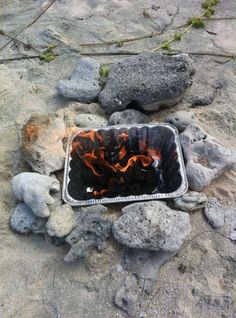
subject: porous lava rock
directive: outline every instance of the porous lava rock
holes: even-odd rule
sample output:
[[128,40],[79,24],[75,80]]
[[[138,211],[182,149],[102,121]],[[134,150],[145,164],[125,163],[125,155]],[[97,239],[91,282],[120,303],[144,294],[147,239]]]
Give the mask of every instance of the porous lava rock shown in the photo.
[[190,218],[188,213],[173,210],[168,207],[165,202],[159,201],[150,201],[148,202],[142,202],[129,205],[122,209],[123,215],[116,221],[114,223],[112,228],[115,239],[122,244],[128,247],[158,251],[175,252],[179,250],[183,243],[188,237],[191,231]]
[[10,221],[11,228],[20,233],[25,234],[32,232],[37,233],[45,233],[46,231],[46,226],[45,228],[46,220],[43,218],[37,217],[28,206],[27,206],[23,203],[18,203],[12,212],[11,216]]
[[66,237],[66,241],[72,246],[68,253],[64,258],[65,262],[73,262],[79,259],[86,257],[91,250],[95,248],[102,251],[105,247],[105,241],[110,237],[111,231],[112,221],[108,218],[103,215],[107,210],[107,208],[101,205],[95,205],[90,207],[86,207],[78,209],[77,214],[76,226],[74,230]]
[[109,114],[126,109],[128,105],[137,107],[149,111],[156,111],[162,106],[171,106],[180,101],[186,89],[190,86],[192,82],[191,78],[194,71],[190,58],[185,54],[181,54],[174,56],[170,56],[153,53],[146,53],[133,57],[124,58],[117,63],[113,64],[110,70],[106,84],[99,96],[99,101],[106,112]]

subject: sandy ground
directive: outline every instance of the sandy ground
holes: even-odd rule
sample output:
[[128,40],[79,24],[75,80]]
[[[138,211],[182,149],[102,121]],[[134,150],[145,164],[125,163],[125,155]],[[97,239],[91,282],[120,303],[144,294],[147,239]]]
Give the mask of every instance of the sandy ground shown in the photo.
[[[57,0],[43,16],[20,35],[19,39],[34,46],[38,50],[42,51],[49,45],[57,45],[58,57],[50,63],[41,63],[38,58],[25,59],[24,55],[36,55],[34,51],[23,48],[20,44],[12,43],[0,51],[0,228],[0,317],[38,318],[45,317],[75,318],[126,317],[125,313],[113,305],[113,295],[127,274],[116,270],[123,256],[123,248],[111,239],[104,253],[93,252],[86,261],[69,265],[63,264],[63,256],[66,252],[65,247],[56,247],[46,238],[34,235],[21,236],[9,230],[9,217],[15,202],[10,189],[10,180],[15,174],[30,169],[20,158],[19,149],[19,132],[22,125],[33,113],[43,113],[52,112],[68,106],[69,102],[57,97],[55,93],[55,86],[61,78],[65,78],[73,68],[80,53],[86,55],[91,54],[102,63],[111,63],[124,56],[111,54],[124,52],[128,53],[148,51],[156,47],[173,34],[173,28],[184,23],[188,17],[197,15],[201,10],[201,1],[195,0],[136,1],[128,0],[80,0]],[[144,312],[148,318],[164,317],[236,317],[236,251],[234,243],[214,233],[206,232],[193,240],[180,254],[161,269],[154,294],[143,297],[140,312]],[[207,106],[198,106],[192,109],[205,129],[228,147],[235,148],[236,140],[236,65],[235,61],[215,56],[193,56],[197,72],[188,96],[204,98],[212,93],[214,102]],[[173,47],[186,52],[216,53],[236,55],[236,20],[217,20],[207,22],[207,31],[194,29]],[[0,11],[0,24],[3,31],[13,36],[34,19],[48,2],[41,0],[1,0]],[[227,204],[235,204],[236,196],[236,171],[230,171],[215,181],[205,192],[216,197]],[[157,32],[166,26],[165,33],[161,36],[128,43],[120,47],[116,45],[91,47],[80,44],[116,40]],[[216,17],[229,17],[236,16],[236,2],[232,0],[222,0],[216,9]],[[191,214],[192,235],[211,229],[201,212]],[[152,120],[162,120],[170,113],[180,109],[187,109],[192,106],[187,100],[174,108],[151,115]],[[110,213],[119,214],[120,206],[109,206]],[[0,35],[0,48],[10,39],[5,36]],[[181,263],[187,267],[183,274],[178,269]],[[223,229],[222,233],[227,234],[227,229]]]

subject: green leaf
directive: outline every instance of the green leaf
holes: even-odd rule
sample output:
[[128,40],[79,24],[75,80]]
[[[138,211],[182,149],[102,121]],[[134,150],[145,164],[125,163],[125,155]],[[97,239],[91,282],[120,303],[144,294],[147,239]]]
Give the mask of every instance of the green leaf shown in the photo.
[[50,45],[40,56],[40,60],[44,61],[44,62],[48,63],[54,60],[55,60],[56,56],[56,54],[52,51],[57,47],[54,45]]
[[196,17],[192,17],[188,19],[187,24],[187,25],[191,25],[196,28],[204,28],[205,26],[205,24],[203,20],[201,19],[203,18]]
[[107,67],[102,67],[101,65],[100,70],[99,72],[101,77],[108,77],[109,73],[109,68]]

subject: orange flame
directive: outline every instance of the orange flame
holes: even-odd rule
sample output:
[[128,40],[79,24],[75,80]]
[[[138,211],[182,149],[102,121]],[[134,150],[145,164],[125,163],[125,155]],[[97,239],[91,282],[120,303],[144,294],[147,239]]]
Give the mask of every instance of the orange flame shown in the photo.
[[141,155],[135,155],[130,158],[127,163],[126,166],[122,167],[119,162],[115,164],[115,168],[121,172],[126,172],[130,166],[134,166],[133,165],[136,161],[140,161],[143,166],[146,167],[150,165],[153,161],[153,159],[147,156]]
[[119,160],[121,160],[126,156],[127,152],[125,146],[122,146],[119,152]]
[[[118,162],[110,162],[105,159],[105,149],[103,137],[96,131],[90,130],[91,131],[77,133],[77,140],[73,143],[72,147],[72,151],[83,150],[83,140],[84,138],[88,139],[93,142],[97,141],[101,146],[83,154],[78,155],[83,161],[86,166],[90,169],[95,176],[99,177],[103,175],[100,171],[102,171],[102,168],[106,168],[114,174],[110,177],[108,181],[108,188],[114,182],[125,183],[125,178],[119,174],[114,176],[117,172],[125,173],[129,168],[133,167],[136,162],[141,165],[145,168],[152,164],[155,160],[159,161],[161,159],[161,155],[159,151],[151,148],[148,148],[145,142],[141,140],[139,143],[139,150],[141,154],[134,155],[128,159],[128,152],[126,148],[125,144],[129,137],[128,133],[124,132],[118,134],[118,140],[119,144],[118,151]],[[101,196],[109,192],[109,189],[103,189],[101,190],[94,190],[92,194],[96,197]],[[119,162],[123,159],[123,165]],[[124,164],[126,156],[127,156],[127,160]]]

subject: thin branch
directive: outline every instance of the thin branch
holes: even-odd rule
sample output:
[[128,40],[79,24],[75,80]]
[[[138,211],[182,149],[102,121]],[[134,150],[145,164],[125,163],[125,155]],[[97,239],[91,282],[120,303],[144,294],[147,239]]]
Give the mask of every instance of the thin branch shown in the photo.
[[236,17],[211,17],[207,18],[208,17],[204,18],[204,20],[208,20],[210,21],[213,20],[211,21],[217,20],[215,21],[220,20],[236,20]]
[[[206,52],[191,52],[177,51],[173,51],[171,52],[164,52],[161,54],[166,55],[175,55],[181,53],[183,53],[196,56],[205,56],[220,57],[229,59],[228,61],[236,58],[236,52],[235,55],[227,54],[214,53]],[[79,53],[83,56],[134,56],[144,53],[142,52],[130,52],[124,51],[126,52],[109,52],[111,53],[105,52],[99,52],[101,53],[96,52],[92,53],[88,52],[81,52]],[[9,58],[0,60],[0,64],[7,62],[22,60],[39,59],[41,59],[41,55],[28,55],[30,56],[25,56]],[[56,54],[56,56],[62,56],[66,54],[64,54]]]
[[126,43],[133,42],[139,40],[150,38],[152,38],[154,37],[162,34],[161,30],[160,32],[152,32],[146,35],[135,37],[123,39],[117,40],[108,41],[104,41],[101,43],[83,43],[78,45],[81,47],[85,47],[102,46],[108,46],[116,44],[119,45]]
[[36,52],[36,53],[41,54],[41,52],[35,48],[30,44],[24,42],[14,37],[2,30],[0,30],[0,35],[1,35],[5,36],[9,38],[13,41],[20,44],[25,48],[31,49]]
[[[167,45],[168,45],[176,41],[175,35],[174,37],[169,40],[158,47],[152,50],[152,52],[155,52],[161,49]],[[191,25],[186,28],[184,30],[181,34],[181,36],[188,32],[192,27],[192,25]]]
[[56,2],[56,0],[52,0],[42,11],[39,15],[34,18],[31,22],[18,32],[15,36],[10,39],[12,40],[10,40],[0,48],[0,51],[4,49],[7,46],[13,41],[16,40],[17,37],[28,28],[34,24],[52,5]]

